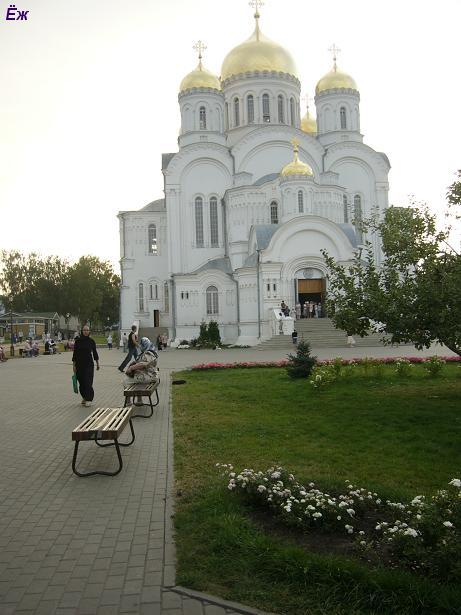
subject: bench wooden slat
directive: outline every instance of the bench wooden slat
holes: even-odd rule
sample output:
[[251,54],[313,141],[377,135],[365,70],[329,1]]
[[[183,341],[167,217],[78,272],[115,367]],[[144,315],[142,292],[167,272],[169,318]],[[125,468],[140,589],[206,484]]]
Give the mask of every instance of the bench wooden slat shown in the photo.
[[125,396],[130,396],[134,393],[138,393],[145,392],[147,393],[152,392],[158,387],[159,381],[155,382],[145,383],[136,383],[128,385],[124,388],[124,392]]
[[88,440],[97,438],[103,440],[109,439],[112,440],[118,437],[123,430],[130,418],[132,411],[132,406],[121,408],[98,408],[73,430],[72,435],[72,440]]

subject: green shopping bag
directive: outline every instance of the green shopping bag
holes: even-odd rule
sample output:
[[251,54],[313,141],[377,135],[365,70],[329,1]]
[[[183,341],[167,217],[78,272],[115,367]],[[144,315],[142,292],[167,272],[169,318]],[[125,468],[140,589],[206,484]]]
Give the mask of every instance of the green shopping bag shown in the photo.
[[72,376],[72,381],[73,389],[74,393],[78,394],[78,384],[76,375],[75,372]]

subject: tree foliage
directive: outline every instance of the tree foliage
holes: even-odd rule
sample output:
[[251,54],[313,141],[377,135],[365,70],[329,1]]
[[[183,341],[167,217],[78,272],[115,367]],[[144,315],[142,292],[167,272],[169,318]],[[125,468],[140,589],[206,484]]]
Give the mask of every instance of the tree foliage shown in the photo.
[[110,324],[118,320],[118,311],[120,279],[114,272],[111,264],[92,256],[83,256],[73,265],[57,256],[42,257],[35,253],[24,254],[16,250],[7,251],[3,249],[0,253],[0,290],[4,296],[11,300],[13,309],[20,312],[27,311],[43,312],[48,311],[55,311],[62,315],[69,313],[78,317],[81,322],[89,320],[93,323],[107,324],[109,318]]
[[454,214],[456,219],[461,219],[461,214],[459,208],[461,205],[461,170],[458,170],[456,176],[457,178],[454,183],[449,186],[447,192],[447,200],[450,210],[452,211],[456,210]]
[[311,356],[311,345],[307,342],[302,341],[298,343],[296,355],[290,354],[288,356],[289,363],[287,364],[286,369],[288,376],[293,379],[298,378],[307,378],[311,373],[317,362],[317,358]]
[[447,245],[448,230],[437,231],[435,218],[426,207],[414,206],[406,208],[394,207],[387,210],[382,221],[367,221],[367,228],[381,236],[384,259],[380,267],[376,266],[371,243],[367,243],[363,253],[358,252],[350,266],[339,265],[324,251],[324,255],[328,269],[329,288],[326,305],[336,327],[346,330],[348,334],[367,335],[373,328],[375,321],[383,324],[382,331],[389,335],[392,343],[413,343],[419,350],[435,342],[439,342],[461,355],[461,257]]

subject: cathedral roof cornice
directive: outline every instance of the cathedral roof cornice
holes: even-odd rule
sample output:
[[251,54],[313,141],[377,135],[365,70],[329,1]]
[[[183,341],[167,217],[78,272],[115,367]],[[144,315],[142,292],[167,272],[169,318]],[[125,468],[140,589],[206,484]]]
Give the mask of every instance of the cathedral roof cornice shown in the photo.
[[179,168],[184,167],[190,163],[208,158],[212,163],[224,166],[231,173],[231,159],[228,147],[219,143],[211,142],[197,142],[195,143],[182,146],[179,152],[175,154],[168,164],[168,168],[161,170],[165,176],[170,176],[177,172]]
[[268,137],[265,141],[270,141],[276,138],[281,141],[287,142],[295,136],[299,139],[301,144],[310,148],[314,148],[317,154],[321,156],[326,152],[325,147],[321,145],[317,139],[301,130],[290,126],[282,125],[262,125],[249,133],[248,133],[231,148],[231,152],[235,154],[249,146],[254,142],[261,141],[263,137]]
[[330,159],[334,157],[337,158],[341,158],[341,153],[347,153],[347,155],[354,151],[359,152],[365,152],[369,155],[373,162],[381,171],[387,174],[391,167],[388,157],[384,154],[375,150],[369,146],[361,142],[355,141],[348,141],[344,142],[336,143],[327,147],[325,161],[328,165]]
[[266,70],[268,71],[250,71],[231,76],[222,82],[222,87],[225,88],[241,81],[252,80],[266,80],[272,78],[288,82],[300,88],[302,83],[294,76],[283,72]]
[[349,88],[332,88],[334,89],[325,90],[315,94],[315,102],[324,98],[328,97],[332,95],[349,95],[360,100],[360,93],[356,90]]
[[178,100],[179,102],[185,97],[192,94],[201,94],[214,95],[222,99],[224,95],[223,96],[223,92],[214,88],[204,87],[194,87],[181,91],[178,95]]

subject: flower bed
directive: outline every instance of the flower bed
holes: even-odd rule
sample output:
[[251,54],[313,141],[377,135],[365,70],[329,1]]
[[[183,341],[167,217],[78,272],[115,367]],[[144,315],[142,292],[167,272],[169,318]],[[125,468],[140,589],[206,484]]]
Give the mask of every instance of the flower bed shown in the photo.
[[[287,366],[289,362],[287,358],[279,361],[254,362],[242,362],[226,363],[214,362],[198,364],[191,367],[192,370],[223,369],[248,368],[259,368],[274,367],[283,368]],[[362,358],[341,359],[341,365],[345,366],[352,365],[365,365],[370,362],[370,358],[366,357]],[[401,357],[386,357],[382,358],[373,359],[374,364],[392,364],[403,361]],[[412,364],[421,364],[426,362],[432,357],[407,357],[404,359]],[[317,365],[322,366],[334,365],[336,359],[329,359],[317,361]],[[461,357],[457,356],[451,356],[439,358],[446,362],[461,362]]]
[[453,478],[445,490],[439,490],[430,500],[420,495],[405,503],[386,500],[374,492],[355,486],[347,480],[345,492],[340,494],[330,494],[318,489],[312,481],[306,487],[298,482],[293,475],[281,467],[272,467],[264,472],[245,469],[236,472],[231,464],[216,464],[222,471],[228,482],[227,486],[230,491],[239,492],[251,503],[265,507],[284,522],[310,532],[318,530],[345,534],[354,542],[360,551],[377,554],[384,563],[388,563],[393,567],[403,567],[445,580],[461,582],[461,479]]
[[198,364],[191,367],[192,370],[226,369],[245,368],[260,368],[275,367],[279,368],[284,367],[288,364],[288,360],[279,360],[281,361],[257,362],[245,362],[223,363],[215,362]]

